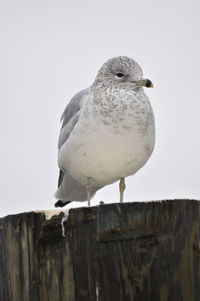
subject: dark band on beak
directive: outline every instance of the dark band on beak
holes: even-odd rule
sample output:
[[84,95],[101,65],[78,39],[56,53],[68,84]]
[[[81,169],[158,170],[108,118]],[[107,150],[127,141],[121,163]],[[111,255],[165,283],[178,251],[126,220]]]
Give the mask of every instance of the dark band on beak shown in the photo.
[[149,87],[147,88],[152,87],[152,83],[148,78],[146,81],[146,87]]

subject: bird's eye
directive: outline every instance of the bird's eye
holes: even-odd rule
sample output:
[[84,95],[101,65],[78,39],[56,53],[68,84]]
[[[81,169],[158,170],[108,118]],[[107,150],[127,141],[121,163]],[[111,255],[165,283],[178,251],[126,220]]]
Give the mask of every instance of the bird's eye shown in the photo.
[[124,75],[124,74],[120,72],[116,74],[118,77],[123,77]]

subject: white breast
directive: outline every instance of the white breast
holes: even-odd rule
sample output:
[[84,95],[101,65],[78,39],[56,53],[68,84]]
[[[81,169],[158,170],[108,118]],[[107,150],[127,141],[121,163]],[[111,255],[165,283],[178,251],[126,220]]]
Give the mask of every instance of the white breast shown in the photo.
[[93,185],[98,186],[104,186],[114,182],[123,177],[133,174],[144,165],[152,153],[155,141],[154,124],[154,119],[151,107],[147,97],[144,102],[140,102],[139,106],[131,100],[126,102],[124,108],[124,102],[117,101],[117,105],[113,105],[109,113],[108,104],[104,106],[105,112],[103,112],[102,104],[95,104],[89,99],[82,111],[78,122],[68,140],[62,147],[60,151],[58,160],[59,166],[66,170],[80,183],[85,184],[88,177],[92,178]]

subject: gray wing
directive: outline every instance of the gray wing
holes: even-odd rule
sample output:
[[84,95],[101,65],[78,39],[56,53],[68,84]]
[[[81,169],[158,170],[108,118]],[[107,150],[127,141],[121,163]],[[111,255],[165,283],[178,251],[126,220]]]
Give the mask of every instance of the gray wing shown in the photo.
[[[79,118],[80,114],[81,106],[85,95],[89,94],[89,88],[86,89],[81,91],[74,96],[66,107],[61,117],[62,124],[60,132],[58,144],[58,147],[59,151],[62,146],[67,140],[76,124]],[[64,172],[60,169],[59,177],[58,182],[58,187],[60,187],[63,181],[64,176]]]
[[[63,206],[68,203],[72,201],[84,201],[87,199],[87,195],[85,187],[72,178],[70,174],[66,171],[60,170],[58,182],[58,188],[54,196],[59,200],[55,205],[56,207]],[[59,138],[58,147],[59,150],[69,137],[75,126],[78,121],[80,114],[82,105],[85,98],[89,94],[90,88],[89,88],[80,92],[73,97],[70,102],[65,109],[61,117],[62,125]],[[97,190],[102,187],[93,187],[92,190],[91,195],[94,195]]]
[[61,117],[62,124],[59,137],[58,146],[59,151],[62,146],[67,140],[76,124],[79,118],[80,114],[81,107],[85,96],[88,94],[89,94],[89,88],[86,89],[81,91],[74,96],[69,103],[65,109]]

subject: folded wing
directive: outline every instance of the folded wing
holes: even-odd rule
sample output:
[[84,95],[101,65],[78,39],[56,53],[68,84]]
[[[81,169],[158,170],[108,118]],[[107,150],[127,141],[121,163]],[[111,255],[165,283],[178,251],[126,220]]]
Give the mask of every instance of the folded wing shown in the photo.
[[[79,119],[80,114],[83,103],[89,94],[89,88],[80,92],[73,97],[65,109],[61,117],[62,124],[59,137],[58,146],[59,151],[65,142],[66,143],[75,126]],[[56,206],[63,206],[68,203],[72,201],[83,201],[87,200],[87,195],[85,187],[79,183],[71,177],[67,170],[63,170],[60,165],[60,172],[58,182],[58,188],[55,194],[55,197],[60,200],[56,204]],[[94,187],[92,191],[92,196],[100,188]]]

